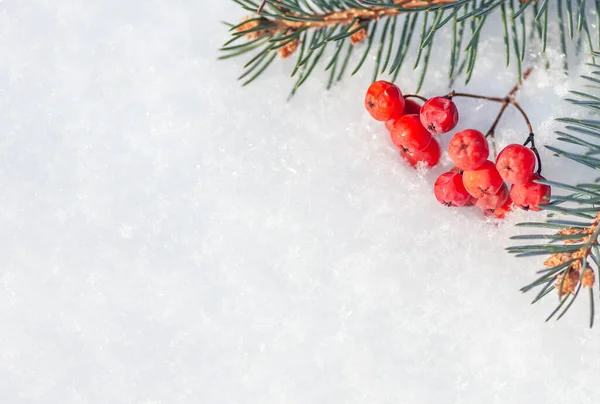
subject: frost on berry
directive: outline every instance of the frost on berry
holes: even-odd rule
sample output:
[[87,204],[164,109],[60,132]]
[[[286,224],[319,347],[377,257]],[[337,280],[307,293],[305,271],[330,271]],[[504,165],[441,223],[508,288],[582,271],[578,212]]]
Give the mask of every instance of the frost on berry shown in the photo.
[[529,181],[534,173],[536,163],[536,159],[532,150],[522,145],[516,144],[511,144],[504,148],[499,154],[496,161],[496,166],[500,174],[504,180],[512,184],[523,184]]
[[539,205],[547,203],[551,192],[550,186],[533,182],[536,180],[542,180],[545,178],[537,174],[534,174],[529,182],[522,184],[516,184],[511,187],[510,195],[515,205],[525,210],[539,211],[543,209]]
[[401,148],[400,151],[401,156],[413,167],[415,167],[421,163],[422,164],[430,168],[435,166],[439,162],[441,155],[441,149],[438,142],[432,138],[428,146],[424,149],[420,151],[412,152],[405,148]]
[[398,118],[403,114],[405,102],[400,89],[392,83],[381,80],[371,84],[365,96],[364,104],[367,110],[375,120],[382,121],[386,121]]
[[463,170],[473,170],[478,168],[489,158],[489,148],[486,140],[483,134],[476,130],[470,129],[466,129],[455,134],[450,141],[448,148],[448,153],[450,158],[456,166]]
[[485,216],[490,217],[494,217],[500,219],[504,219],[506,215],[512,211],[513,205],[513,204],[511,199],[509,195],[506,200],[502,206],[496,208],[490,209],[486,209],[484,212]]
[[463,180],[465,187],[470,194],[476,198],[480,199],[486,196],[495,195],[501,188],[503,184],[503,181],[496,169],[495,164],[488,160],[475,170],[463,171]]
[[[404,108],[402,115],[418,115],[421,107],[419,104],[414,101],[410,99],[404,99],[405,105],[404,103]],[[386,119],[385,125],[389,132],[392,128],[395,120],[401,116],[398,116],[398,117],[387,120]]]
[[460,173],[448,172],[439,176],[434,185],[434,194],[437,200],[444,205],[450,207],[466,206],[471,200],[471,196],[464,187]]
[[457,108],[453,101],[446,97],[433,97],[426,102],[420,109],[420,118],[423,125],[430,133],[437,134],[445,133],[453,129],[457,125],[459,117]]
[[406,149],[412,153],[424,150],[429,145],[432,140],[431,134],[422,126],[418,116],[416,115],[404,115],[394,121],[390,132],[391,140],[396,147],[401,150]]
[[475,206],[483,210],[500,208],[507,201],[509,194],[508,187],[504,183],[500,190],[496,194],[483,196],[483,197],[476,200]]

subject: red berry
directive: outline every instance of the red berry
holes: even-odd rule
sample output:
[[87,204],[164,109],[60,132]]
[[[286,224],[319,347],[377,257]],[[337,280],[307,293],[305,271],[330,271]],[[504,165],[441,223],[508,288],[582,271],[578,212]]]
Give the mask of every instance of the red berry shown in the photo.
[[466,129],[455,134],[450,141],[448,148],[449,157],[457,167],[463,170],[474,170],[483,164],[487,159],[489,155],[489,150],[487,142],[483,134],[476,130],[470,129]]
[[481,198],[476,201],[475,206],[483,210],[490,209],[495,209],[501,207],[506,201],[508,199],[509,193],[508,187],[504,183],[499,191],[494,195],[487,195]]
[[499,191],[503,184],[503,181],[498,172],[493,162],[488,160],[475,170],[463,171],[463,180],[465,187],[470,194],[476,198],[479,199],[489,195],[494,195]]
[[432,138],[428,146],[424,149],[420,151],[412,152],[408,151],[408,149],[401,149],[400,152],[401,156],[406,159],[409,164],[414,167],[420,163],[424,163],[428,167],[434,167],[439,162],[441,155],[441,149],[438,142]]
[[437,134],[445,133],[451,130],[457,125],[459,117],[456,106],[452,100],[446,97],[435,97],[430,99],[421,107],[420,114],[421,123],[432,133]]
[[[419,115],[421,106],[416,102],[410,99],[405,99],[405,103],[404,110],[402,115],[416,114]],[[390,132],[392,126],[395,119],[399,118],[399,115],[398,117],[389,119],[385,123],[386,127]]]
[[529,181],[534,173],[536,161],[533,151],[526,147],[518,144],[511,144],[504,148],[499,154],[496,161],[496,166],[498,171],[504,180],[513,184],[523,184],[529,182]]
[[397,118],[393,118],[385,121],[385,125],[388,131],[391,131],[394,123],[395,122]]
[[434,185],[434,193],[437,200],[441,203],[447,206],[466,206],[470,201],[471,197],[464,186],[461,174],[452,172],[446,172],[438,177]]
[[366,108],[373,118],[379,121],[386,121],[393,118],[396,118],[403,114],[405,102],[401,92],[399,88],[393,84],[385,81],[375,81],[369,88],[366,94],[365,101],[365,106]]
[[405,99],[405,103],[404,110],[403,114],[407,115],[410,114],[420,114],[421,105],[415,101],[411,99]]
[[512,200],[509,195],[505,202],[501,207],[493,209],[486,209],[484,212],[485,216],[491,217],[495,217],[500,219],[504,218],[506,214],[512,211],[513,204]]
[[510,194],[511,198],[515,205],[525,210],[529,210],[538,211],[543,209],[538,205],[548,203],[551,192],[551,187],[547,185],[535,183],[534,180],[544,179],[546,178],[534,173],[530,181],[524,184],[516,184],[511,187]]
[[477,199],[472,196],[471,195],[469,202],[464,206],[474,206],[476,204],[477,200]]
[[396,147],[402,150],[406,149],[410,152],[420,151],[426,148],[429,144],[432,138],[431,134],[421,125],[418,115],[404,115],[394,121],[390,133],[392,141]]

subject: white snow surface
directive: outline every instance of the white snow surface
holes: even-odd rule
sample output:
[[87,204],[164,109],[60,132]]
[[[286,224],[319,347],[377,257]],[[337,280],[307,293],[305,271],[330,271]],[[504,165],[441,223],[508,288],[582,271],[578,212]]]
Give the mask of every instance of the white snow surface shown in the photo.
[[[361,105],[373,64],[328,92],[323,91],[327,76],[318,72],[289,103],[291,61],[279,62],[260,80],[243,89],[236,80],[246,59],[217,62],[218,47],[229,37],[220,20],[238,21],[244,14],[234,2],[191,0],[116,1],[12,0],[0,4],[0,404],[136,403],[276,404],[363,403],[600,403],[600,327],[588,329],[588,297],[584,293],[561,322],[543,322],[558,300],[554,295],[532,307],[533,294],[522,295],[517,289],[533,279],[544,258],[516,259],[504,252],[509,236],[525,232],[513,227],[514,222],[544,218],[539,214],[519,212],[499,226],[483,219],[477,210],[451,210],[436,203],[431,189],[436,176],[451,166],[447,157],[432,171],[414,171],[400,159],[382,125],[371,120]],[[541,57],[532,55],[537,68],[518,96],[534,123],[540,144],[555,144],[556,117],[580,114],[562,100],[570,89],[582,88],[577,76],[583,62],[571,60],[572,76],[539,68]],[[517,80],[513,67],[505,69],[502,36],[482,40],[476,73],[467,88],[460,80],[456,89],[503,97]],[[457,99],[461,114],[460,128],[488,129],[499,106]],[[594,178],[594,174],[543,150],[546,177],[571,183]],[[430,96],[447,93],[447,53],[440,38],[422,94]],[[512,109],[498,127],[499,146],[525,139],[526,129],[520,117]],[[414,91],[418,75],[408,63],[397,84],[407,92]],[[549,58],[560,67],[555,40],[550,37]]]

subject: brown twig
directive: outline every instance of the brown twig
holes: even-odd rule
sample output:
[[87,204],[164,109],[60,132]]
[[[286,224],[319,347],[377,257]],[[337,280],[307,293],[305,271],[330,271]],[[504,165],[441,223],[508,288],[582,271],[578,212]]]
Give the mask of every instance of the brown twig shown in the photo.
[[261,13],[263,9],[266,4],[267,0],[262,0],[262,1],[258,8],[256,12],[257,14],[261,14]]
[[532,137],[533,135],[533,131],[531,123],[527,115],[523,109],[514,99],[510,99],[510,103],[520,112],[524,119],[528,128],[529,133]]
[[469,98],[485,100],[505,104],[511,104],[520,112],[524,119],[528,128],[528,133],[532,133],[532,127],[529,119],[527,115],[521,106],[510,96],[504,98],[483,96],[479,95],[464,93],[457,93],[453,91],[447,95],[448,98],[461,97],[465,97]]
[[509,104],[509,102],[504,102],[495,120],[490,128],[487,132],[485,136],[486,138],[491,136],[493,138],[495,134],[495,130],[503,114],[507,108]]
[[[509,104],[511,99],[513,99],[516,93],[519,89],[521,87],[522,81],[521,81],[515,85],[507,95],[499,112],[494,122],[484,137],[494,137],[495,130],[502,116]],[[533,69],[530,67],[524,72],[522,80],[526,80],[531,73]]]
[[421,96],[417,94],[406,94],[408,95],[403,95],[403,98],[407,99],[410,98],[416,98],[421,100],[422,101],[426,102],[428,99],[425,97]]
[[[484,96],[466,93],[458,93],[454,91],[450,92],[446,97],[451,99],[454,97],[462,97],[485,100],[488,101],[501,103],[502,106],[492,125],[485,135],[486,138],[491,138],[494,152],[496,156],[495,139],[495,130],[508,105],[513,105],[520,113],[524,119],[528,129],[528,137],[525,145],[531,143],[531,149],[536,156],[538,163],[538,168],[537,173],[541,174],[541,159],[538,151],[535,147],[534,140],[534,135],[531,123],[527,115],[523,109],[515,99],[516,92],[520,89],[522,82],[521,80],[520,82],[516,84],[504,98]],[[523,75],[523,80],[527,79],[533,70],[532,68],[528,68]]]
[[533,69],[534,68],[530,67],[524,72],[521,82],[520,80],[511,90],[508,94],[507,97],[508,97],[512,98],[520,88],[522,84],[523,81],[527,79],[533,70]]
[[477,99],[485,100],[489,101],[502,103],[505,102],[506,98],[494,97],[490,97],[486,96],[467,93],[458,93],[454,91],[451,91],[446,97],[450,99],[454,98],[455,97],[461,97]]
[[[279,19],[271,21],[276,25],[270,31],[273,33],[289,30],[295,30],[305,28],[321,28],[336,25],[347,25],[351,24],[355,21],[364,21],[377,20],[383,17],[398,15],[404,12],[403,9],[380,6],[371,6],[367,8],[352,8],[347,10],[337,11],[313,15],[314,19],[302,21],[295,21],[288,19]],[[411,9],[437,5],[451,4],[458,0],[395,0],[394,4],[405,9]],[[267,1],[263,0],[258,9],[257,14],[261,13]],[[290,17],[298,16],[297,13],[289,13]]]
[[504,102],[495,120],[490,128],[485,135],[485,138],[490,138],[491,140],[494,158],[495,160],[497,156],[497,150],[495,136],[495,129],[508,106],[509,104],[508,102]]
[[534,135],[532,131],[523,145],[526,146],[531,143],[530,149],[531,149],[535,156],[537,161],[538,167],[536,171],[537,174],[540,175],[542,170],[542,164],[540,155],[535,145]]
[[[514,98],[523,81],[519,81],[504,98],[479,95],[467,93],[458,93],[452,90],[446,97],[450,99],[457,97],[461,97],[477,99],[500,103],[502,104],[501,108],[492,125],[485,135],[485,137],[491,139],[494,157],[496,157],[497,151],[496,152],[495,130],[501,118],[509,105],[513,105],[518,110],[525,120],[528,130],[528,137],[525,145],[531,143],[531,149],[534,153],[538,162],[538,167],[537,174],[541,174],[541,159],[538,151],[535,146],[534,139],[534,135],[531,123],[527,115],[523,109]],[[532,68],[528,68],[523,75],[523,80],[527,79],[532,72]]]

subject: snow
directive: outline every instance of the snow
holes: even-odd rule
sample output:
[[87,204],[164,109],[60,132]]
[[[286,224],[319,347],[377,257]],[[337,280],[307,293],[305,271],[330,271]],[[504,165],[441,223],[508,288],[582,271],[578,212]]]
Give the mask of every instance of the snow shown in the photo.
[[[219,20],[236,20],[244,16],[233,2],[148,0],[144,2],[41,0],[0,2],[0,257],[0,403],[41,403],[278,403],[599,403],[600,327],[587,329],[588,297],[583,295],[560,322],[543,323],[557,301],[554,297],[529,306],[532,295],[518,292],[541,267],[541,259],[515,259],[504,252],[517,221],[542,218],[522,211],[499,226],[482,219],[476,210],[448,210],[434,200],[431,187],[435,177],[450,166],[446,155],[442,167],[416,173],[400,160],[381,125],[368,119],[361,102],[372,73],[368,67],[328,92],[323,91],[326,76],[318,74],[288,103],[290,61],[277,63],[261,80],[243,89],[235,80],[245,60],[217,62],[217,49],[228,35]],[[561,99],[569,89],[582,88],[575,67],[567,79],[555,68],[545,71],[538,66],[518,96],[538,131],[538,143],[554,144],[555,117],[580,114]],[[458,82],[456,89],[498,96],[506,94],[516,80],[514,69],[503,69],[502,37],[483,40],[476,72],[468,88]],[[550,178],[571,183],[590,178],[590,172],[544,151],[545,174]],[[461,126],[487,130],[498,107],[460,99]],[[422,94],[446,94],[446,54],[433,52],[432,70]],[[511,110],[498,127],[499,147],[525,138],[525,127],[520,117]],[[408,92],[413,91],[419,74],[407,68],[397,83]],[[560,59],[550,43],[550,59]]]

